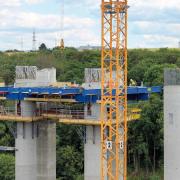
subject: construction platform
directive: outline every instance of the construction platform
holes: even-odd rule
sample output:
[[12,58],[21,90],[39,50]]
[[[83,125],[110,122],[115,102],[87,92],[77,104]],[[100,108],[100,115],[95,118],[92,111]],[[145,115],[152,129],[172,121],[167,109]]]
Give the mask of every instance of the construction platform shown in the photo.
[[[96,118],[98,117],[92,117],[92,119],[85,119],[85,112],[83,111],[74,111],[76,110],[70,111],[65,110],[61,111],[59,110],[53,111],[41,111],[40,113],[38,109],[37,112],[34,116],[30,117],[25,117],[21,115],[18,115],[18,113],[14,111],[9,111],[8,108],[1,109],[3,108],[1,106],[0,115],[0,121],[22,122],[33,122],[47,120],[47,119],[50,120],[54,121],[58,123],[68,124],[81,125],[101,125],[101,121]],[[128,114],[128,121],[136,120],[140,119],[140,117],[141,109],[132,108],[134,109],[129,109]]]

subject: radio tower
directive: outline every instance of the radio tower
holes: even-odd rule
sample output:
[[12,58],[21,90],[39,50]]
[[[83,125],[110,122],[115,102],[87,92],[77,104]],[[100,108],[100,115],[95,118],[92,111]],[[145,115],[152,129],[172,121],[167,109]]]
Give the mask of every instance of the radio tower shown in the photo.
[[102,73],[101,92],[101,180],[126,180],[127,178],[127,11],[128,7],[127,4],[127,0],[102,0],[102,42],[101,69]]
[[34,28],[33,33],[33,38],[32,42],[33,40],[32,45],[32,51],[36,51],[36,33]]

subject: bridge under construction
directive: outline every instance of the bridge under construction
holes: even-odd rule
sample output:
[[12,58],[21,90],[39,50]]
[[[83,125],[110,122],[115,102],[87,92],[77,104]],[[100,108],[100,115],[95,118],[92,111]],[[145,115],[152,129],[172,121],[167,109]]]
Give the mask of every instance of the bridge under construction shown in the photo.
[[[0,98],[2,102],[0,108],[0,121],[9,121],[16,122],[15,138],[16,170],[16,180],[38,180],[42,179],[51,180],[56,180],[56,123],[72,124],[79,125],[84,125],[86,128],[84,135],[85,142],[84,147],[84,176],[85,180],[100,180],[100,158],[101,150],[100,129],[101,121],[100,116],[101,80],[101,69],[85,69],[85,81],[82,86],[71,84],[73,85],[66,85],[69,83],[61,83],[61,87],[57,87],[56,76],[56,72],[55,68],[39,70],[35,67],[21,66],[23,67],[16,67],[16,78],[14,86],[8,87],[0,87]],[[128,102],[131,104],[143,100],[148,100],[151,93],[161,93],[161,87],[133,87],[128,87]],[[136,108],[128,108],[128,121],[137,120],[140,118],[141,109]],[[109,112],[109,107],[107,105],[106,112]]]
[[[16,67],[16,79],[13,87],[4,87],[0,88],[0,100],[5,101],[0,108],[0,120],[5,121],[12,121],[16,122],[15,140],[16,158],[16,180],[56,180],[56,123],[74,124],[85,125],[86,129],[84,135],[85,140],[84,149],[84,180],[127,180],[127,122],[139,119],[141,110],[139,109],[128,109],[128,103],[136,102],[142,100],[148,100],[151,93],[161,93],[161,87],[128,87],[127,70],[127,26],[128,8],[129,8],[127,0],[102,0],[101,10],[102,14],[101,59],[101,69],[85,69],[85,82],[80,86],[75,84],[71,85],[68,83],[60,86],[56,85],[56,72],[55,68],[39,70],[35,67]],[[64,42],[62,38],[61,49],[63,53]],[[10,100],[12,103],[5,103]]]

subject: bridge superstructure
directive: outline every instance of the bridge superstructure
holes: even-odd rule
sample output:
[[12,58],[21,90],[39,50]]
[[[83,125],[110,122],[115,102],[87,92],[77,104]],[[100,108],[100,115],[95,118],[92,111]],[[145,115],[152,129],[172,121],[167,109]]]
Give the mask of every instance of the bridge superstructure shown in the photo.
[[[56,180],[56,123],[72,124],[77,125],[82,125],[86,126],[84,150],[84,180],[100,180],[100,175],[99,171],[100,167],[100,157],[101,152],[100,129],[101,124],[100,113],[101,106],[100,102],[101,98],[101,80],[98,78],[93,78],[98,74],[100,74],[99,69],[93,70],[94,69],[87,70],[86,68],[85,83],[81,86],[69,86],[65,84],[63,87],[53,87],[52,84],[56,82],[56,76],[55,69],[47,69],[39,71],[34,67],[18,67],[16,70],[16,81],[14,86],[6,87],[0,87],[0,101],[6,103],[1,103],[0,108],[0,121],[6,122],[9,121],[16,122],[15,142],[16,156],[16,180],[42,180],[40,179],[52,180]],[[128,103],[134,103],[143,100],[148,100],[151,93],[161,93],[161,87],[156,86],[154,87],[128,87]],[[141,109],[132,108],[134,109],[129,108],[128,113],[128,121],[136,120],[140,118]],[[114,89],[112,93],[116,93]],[[108,112],[108,106],[106,110]],[[5,102],[10,101],[10,103]]]
[[[39,121],[45,119],[51,119],[61,123],[73,124],[92,125],[100,125],[100,121],[95,116],[90,119],[85,119],[85,111],[83,106],[80,110],[71,108],[71,105],[82,104],[88,104],[90,105],[95,103],[99,104],[101,96],[101,89],[85,89],[81,87],[30,87],[0,87],[0,100],[5,101],[12,101],[19,102],[21,101],[41,103],[46,103],[43,109],[37,108],[32,117],[25,117],[20,113],[20,109],[18,110],[12,107],[6,107],[0,106],[0,121],[28,122]],[[137,101],[148,100],[150,93],[161,93],[161,86],[147,87],[142,87],[138,86],[136,87],[128,87],[128,99],[129,103],[135,102]],[[141,110],[136,108],[130,108],[128,111],[128,121],[135,120],[139,119]],[[65,107],[58,107],[59,104],[63,104],[65,103],[69,105]],[[48,103],[50,104],[54,103],[54,107],[48,107]]]

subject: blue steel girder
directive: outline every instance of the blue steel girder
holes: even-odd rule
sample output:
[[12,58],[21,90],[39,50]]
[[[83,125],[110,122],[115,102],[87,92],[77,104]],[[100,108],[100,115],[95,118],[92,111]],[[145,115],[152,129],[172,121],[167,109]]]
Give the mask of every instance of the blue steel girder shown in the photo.
[[[92,89],[74,88],[68,87],[64,88],[46,87],[24,87],[20,88],[10,87],[0,87],[0,96],[2,97],[6,97],[7,100],[23,100],[26,98],[40,98],[46,96],[46,98],[55,98],[59,97],[63,99],[64,98],[70,98],[82,103],[95,102],[101,99],[101,89]],[[162,92],[162,88],[161,86],[147,87],[138,87],[140,86],[135,87],[131,86],[133,87],[128,87],[128,100],[131,101],[146,100],[149,98],[149,94],[154,93],[160,93]],[[115,90],[114,93],[115,95]]]

